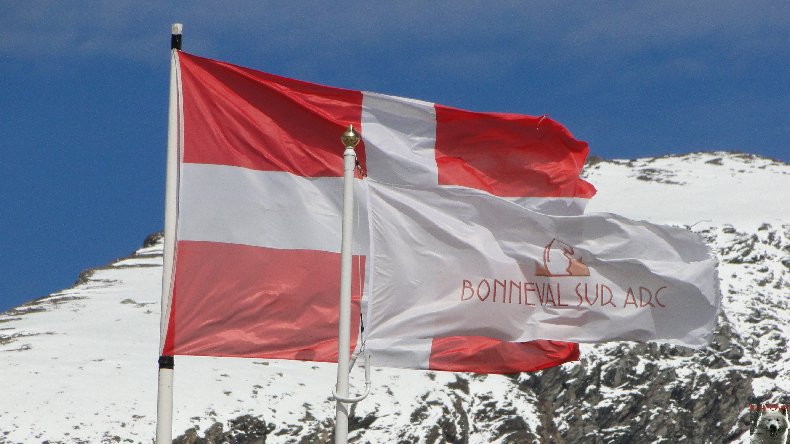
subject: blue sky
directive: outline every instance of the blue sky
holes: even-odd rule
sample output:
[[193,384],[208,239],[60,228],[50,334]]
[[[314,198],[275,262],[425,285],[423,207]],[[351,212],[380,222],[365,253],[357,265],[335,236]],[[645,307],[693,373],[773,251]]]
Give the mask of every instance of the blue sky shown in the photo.
[[466,2],[236,2],[217,5],[212,2],[27,2],[0,4],[0,188],[3,197],[0,224],[0,311],[71,285],[82,269],[101,266],[138,248],[147,234],[162,229],[170,23],[183,22],[185,51],[311,82],[417,98],[472,110],[550,115],[590,144],[592,154],[607,158],[627,158],[708,150],[738,150],[790,161],[790,3],[781,1]]

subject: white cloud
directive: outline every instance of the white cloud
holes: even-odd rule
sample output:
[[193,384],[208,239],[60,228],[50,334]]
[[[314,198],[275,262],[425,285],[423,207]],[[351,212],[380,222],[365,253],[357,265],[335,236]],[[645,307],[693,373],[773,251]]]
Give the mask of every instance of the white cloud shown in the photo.
[[[661,1],[583,2],[489,2],[471,1],[439,2],[238,2],[226,3],[206,2],[174,3],[119,1],[107,2],[60,2],[36,1],[7,3],[0,15],[0,56],[23,60],[112,57],[161,66],[168,46],[170,24],[176,20],[185,23],[185,50],[267,70],[276,65],[276,72],[357,88],[387,87],[381,77],[395,77],[414,84],[426,75],[447,76],[479,82],[521,77],[523,71],[551,75],[577,74],[568,89],[583,88],[613,78],[622,82],[644,73],[643,82],[653,77],[703,78],[726,62],[731,70],[747,70],[755,58],[769,59],[788,52],[785,35],[790,34],[790,3],[759,0],[748,2],[705,1],[695,2]],[[738,66],[745,59],[746,69]]]
[[466,1],[433,3],[415,2],[358,3],[298,2],[192,2],[178,5],[159,2],[59,2],[34,1],[7,3],[0,20],[3,38],[0,42],[0,51],[17,57],[114,55],[142,59],[166,44],[170,21],[183,20],[189,47],[203,46],[247,45],[251,52],[276,53],[312,47],[325,48],[333,44],[344,44],[349,50],[370,46],[422,45],[431,48],[450,47],[458,52],[460,43],[481,47],[553,48],[574,56],[607,52],[630,52],[702,39],[732,42],[790,30],[790,6],[783,2],[758,1],[748,2],[617,2],[600,5],[587,2],[565,2],[547,5],[543,2],[513,2],[495,3]]

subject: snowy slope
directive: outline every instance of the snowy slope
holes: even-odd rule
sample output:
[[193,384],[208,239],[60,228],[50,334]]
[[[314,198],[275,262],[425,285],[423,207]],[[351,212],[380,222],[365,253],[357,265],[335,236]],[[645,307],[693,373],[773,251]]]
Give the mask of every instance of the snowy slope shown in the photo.
[[[748,438],[748,402],[790,402],[790,330],[790,197],[790,166],[755,156],[720,152],[628,161],[601,161],[590,164],[585,175],[600,190],[587,211],[609,211],[635,218],[688,226],[705,236],[719,255],[724,307],[715,344],[698,354],[665,345],[622,343],[582,347],[582,361],[538,373],[510,376],[376,369],[373,374],[374,393],[355,409],[351,437],[355,442],[651,442],[722,442]],[[161,244],[154,239],[133,255],[81,276],[80,282],[71,288],[0,314],[0,442],[151,442],[154,432],[161,262]],[[175,390],[175,435],[194,427],[180,442],[196,442],[195,437],[235,434],[238,443],[265,436],[267,442],[325,442],[331,432],[334,408],[329,396],[335,377],[335,365],[303,362],[176,357]],[[352,388],[362,388],[361,371],[352,374]]]
[[605,211],[614,212],[633,218],[678,225],[705,224],[721,227],[731,225],[746,231],[754,231],[764,223],[778,225],[790,223],[790,171],[787,164],[761,157],[738,153],[712,152],[632,160],[618,160],[593,163],[585,168],[585,178],[595,185],[598,192],[587,208],[588,211]]
[[586,211],[612,211],[633,218],[687,226],[704,235],[719,256],[724,312],[742,339],[756,366],[778,374],[776,378],[761,379],[755,382],[755,394],[763,396],[782,386],[790,395],[790,372],[786,363],[790,362],[788,346],[790,319],[790,182],[790,167],[786,164],[750,155],[719,152],[602,163],[587,168],[586,178],[597,186],[599,191]]

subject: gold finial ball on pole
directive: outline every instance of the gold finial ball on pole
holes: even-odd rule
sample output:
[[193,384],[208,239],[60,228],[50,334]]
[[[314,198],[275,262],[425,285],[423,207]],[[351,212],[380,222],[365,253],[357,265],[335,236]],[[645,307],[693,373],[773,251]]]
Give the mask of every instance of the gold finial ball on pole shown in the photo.
[[346,130],[341,137],[341,139],[345,147],[349,147],[353,148],[360,142],[360,137],[358,133],[354,130],[353,125],[350,124]]

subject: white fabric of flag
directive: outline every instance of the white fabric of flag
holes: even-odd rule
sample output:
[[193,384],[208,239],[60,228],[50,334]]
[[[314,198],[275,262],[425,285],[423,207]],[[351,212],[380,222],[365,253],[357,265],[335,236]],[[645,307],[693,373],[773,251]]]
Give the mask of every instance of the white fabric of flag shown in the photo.
[[557,339],[581,342],[599,342],[615,340],[660,341],[698,347],[711,341],[720,299],[715,259],[700,237],[680,227],[660,226],[607,213],[551,217],[476,190],[440,187],[429,189],[368,182],[372,250],[370,286],[372,290],[367,312],[370,340],[414,336],[480,335],[510,341]]

